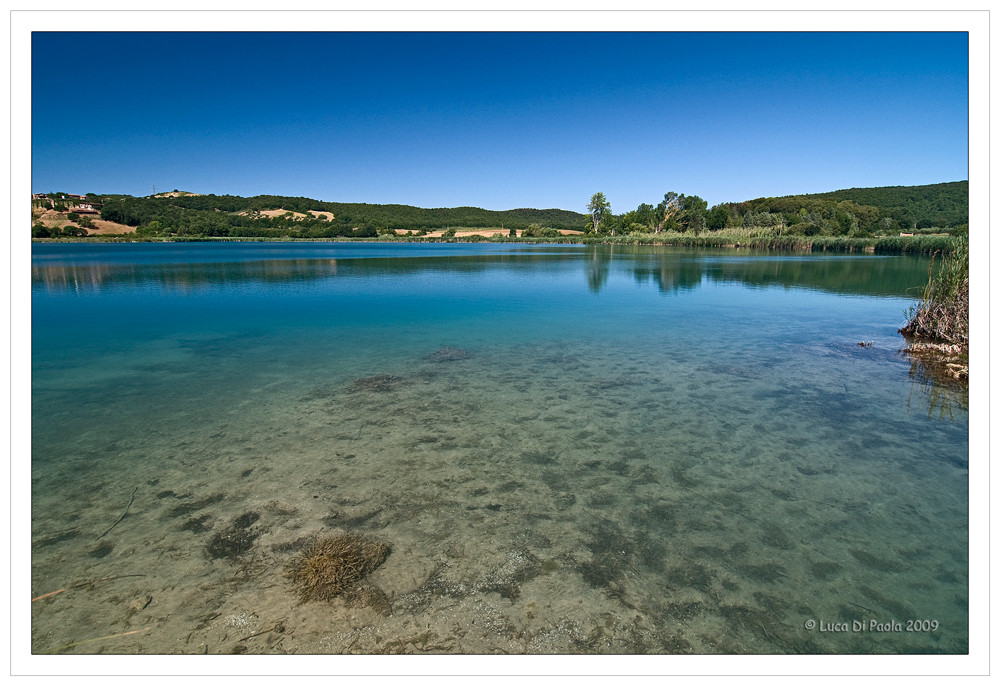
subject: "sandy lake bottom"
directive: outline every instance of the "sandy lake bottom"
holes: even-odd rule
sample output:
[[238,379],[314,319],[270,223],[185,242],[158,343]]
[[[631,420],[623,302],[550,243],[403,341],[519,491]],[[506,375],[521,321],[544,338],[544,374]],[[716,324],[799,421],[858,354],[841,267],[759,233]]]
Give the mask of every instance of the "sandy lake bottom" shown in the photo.
[[[34,653],[99,654],[366,654],[399,653],[623,654],[964,653],[968,650],[968,434],[966,410],[912,379],[892,327],[868,328],[867,321],[835,334],[796,313],[794,292],[772,311],[739,310],[720,332],[692,315],[682,331],[667,334],[648,326],[620,331],[605,318],[572,347],[547,332],[519,337],[501,323],[451,321],[430,329],[414,321],[389,329],[378,323],[356,334],[297,319],[296,328],[170,326],[109,355],[99,339],[71,363],[59,355],[36,355],[32,388],[31,585],[32,603],[31,645]],[[348,533],[390,546],[384,562],[342,596],[302,602],[288,575],[289,566],[316,538]],[[747,297],[738,286],[719,286],[718,298]],[[872,329],[873,346],[856,345]]]

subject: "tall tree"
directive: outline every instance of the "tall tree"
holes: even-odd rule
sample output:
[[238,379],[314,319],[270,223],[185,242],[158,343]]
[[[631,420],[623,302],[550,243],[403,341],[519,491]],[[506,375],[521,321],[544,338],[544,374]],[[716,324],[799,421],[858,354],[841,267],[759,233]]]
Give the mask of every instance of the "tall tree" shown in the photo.
[[705,216],[707,212],[707,201],[696,195],[688,196],[681,195],[678,199],[681,209],[681,214],[680,221],[685,230],[692,230],[697,236],[705,227]]
[[679,210],[679,204],[680,196],[675,191],[670,191],[665,194],[663,199],[658,205],[656,209],[656,221],[655,232],[657,233],[664,228],[665,224],[676,215]]
[[603,193],[599,192],[593,195],[587,207],[590,213],[593,226],[594,233],[597,233],[600,224],[610,212],[610,204]]

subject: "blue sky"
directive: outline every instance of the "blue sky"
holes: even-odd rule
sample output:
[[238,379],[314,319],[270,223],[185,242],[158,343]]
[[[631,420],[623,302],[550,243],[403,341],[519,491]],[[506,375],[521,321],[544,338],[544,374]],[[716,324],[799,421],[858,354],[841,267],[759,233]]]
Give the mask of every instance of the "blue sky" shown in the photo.
[[38,32],[32,34],[32,190],[149,195],[153,189],[249,196],[259,194],[303,196],[329,201],[410,204],[424,207],[559,208],[584,211],[592,193],[604,192],[617,213],[658,202],[668,190],[698,195],[714,203],[854,187],[928,184],[968,178],[968,39],[966,33],[666,33],[660,32],[420,33],[94,33]]

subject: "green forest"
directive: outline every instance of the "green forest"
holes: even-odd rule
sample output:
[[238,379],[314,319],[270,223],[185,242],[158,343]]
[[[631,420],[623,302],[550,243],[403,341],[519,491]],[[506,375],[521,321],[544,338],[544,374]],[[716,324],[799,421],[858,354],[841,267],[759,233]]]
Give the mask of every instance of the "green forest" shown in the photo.
[[[107,196],[101,210],[101,219],[137,227],[139,233],[145,235],[292,237],[311,238],[348,237],[369,238],[392,231],[415,232],[454,227],[495,227],[506,229],[526,229],[532,225],[579,230],[586,216],[575,212],[556,209],[520,209],[494,211],[471,207],[425,209],[408,205],[325,202],[307,198],[264,195],[245,198],[237,196],[190,195],[179,197],[155,197]],[[283,215],[266,216],[262,212],[282,209]]]
[[[592,238],[616,236],[672,235],[701,236],[734,231],[752,231],[778,237],[826,237],[863,238],[911,233],[947,233],[960,236],[968,233],[968,181],[919,186],[847,189],[825,193],[765,198],[709,205],[700,196],[669,191],[659,200],[615,215],[610,201],[602,192],[591,195],[587,214],[561,209],[517,209],[497,211],[468,207],[426,209],[407,205],[327,202],[303,197],[174,194],[167,196],[87,195],[87,199],[100,207],[100,219],[135,227],[137,237],[376,238],[406,233],[418,235],[430,230],[462,228],[495,229],[505,237],[518,229],[526,236],[555,237],[560,229],[582,231]],[[38,223],[32,229],[37,239],[51,235]],[[81,228],[62,235],[85,235],[86,226]]]
[[670,232],[698,234],[726,229],[766,229],[778,236],[828,236],[861,237],[886,236],[902,233],[935,233],[968,234],[968,181],[920,186],[850,189],[818,194],[758,198],[741,202],[721,203],[709,208],[701,197],[669,192],[655,205],[644,203],[637,208],[618,215],[611,212],[610,203],[603,193],[594,193],[588,206],[591,231],[613,235]]

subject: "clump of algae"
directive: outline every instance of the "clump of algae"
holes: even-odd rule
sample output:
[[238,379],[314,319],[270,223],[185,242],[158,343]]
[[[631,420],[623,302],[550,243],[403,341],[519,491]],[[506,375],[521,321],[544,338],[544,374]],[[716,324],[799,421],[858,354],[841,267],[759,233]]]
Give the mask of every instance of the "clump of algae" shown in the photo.
[[387,559],[391,548],[385,543],[369,541],[351,533],[318,539],[289,562],[287,574],[303,602],[314,600],[328,600],[350,589],[381,565]]

